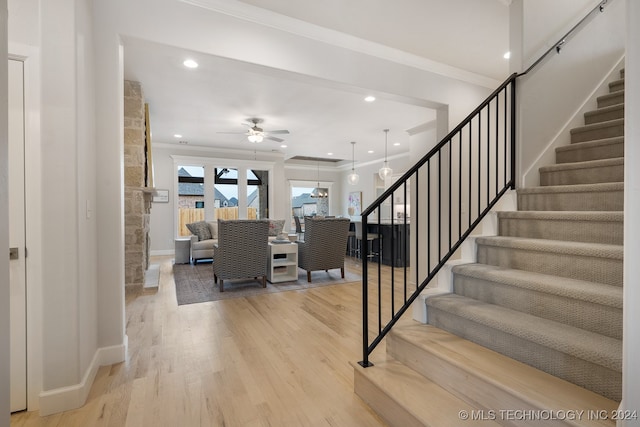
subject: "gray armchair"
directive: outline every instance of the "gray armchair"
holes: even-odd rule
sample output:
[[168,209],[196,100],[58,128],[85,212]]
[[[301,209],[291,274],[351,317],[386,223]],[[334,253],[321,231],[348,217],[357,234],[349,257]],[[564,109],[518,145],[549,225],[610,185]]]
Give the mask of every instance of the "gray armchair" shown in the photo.
[[329,218],[323,219],[307,218],[305,222],[304,242],[298,242],[298,258],[299,266],[307,271],[307,280],[311,283],[311,271],[335,269],[340,268],[342,278],[344,278],[344,263],[347,241],[347,237],[350,221],[348,218]]
[[219,287],[220,292],[224,292],[224,280],[253,277],[254,278],[261,278],[262,287],[266,287],[268,238],[269,224],[268,220],[218,220],[218,241],[213,254],[213,270],[215,284],[220,279]]

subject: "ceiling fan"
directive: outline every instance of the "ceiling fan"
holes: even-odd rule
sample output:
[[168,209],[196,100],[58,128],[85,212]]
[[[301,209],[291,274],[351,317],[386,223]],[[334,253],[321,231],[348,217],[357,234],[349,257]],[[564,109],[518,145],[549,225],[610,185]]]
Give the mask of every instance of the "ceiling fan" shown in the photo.
[[267,139],[272,140],[278,142],[282,142],[285,140],[271,135],[278,134],[289,134],[289,130],[276,130],[266,131],[257,125],[262,123],[264,119],[256,118],[251,118],[246,120],[248,121],[242,124],[250,127],[246,132],[217,132],[223,134],[242,134],[247,135],[248,140],[254,143],[258,143],[263,141],[263,139]]

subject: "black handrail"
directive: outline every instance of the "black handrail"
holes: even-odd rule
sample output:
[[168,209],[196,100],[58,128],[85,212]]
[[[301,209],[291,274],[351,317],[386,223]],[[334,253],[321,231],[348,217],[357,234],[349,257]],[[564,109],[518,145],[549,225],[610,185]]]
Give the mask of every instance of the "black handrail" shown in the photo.
[[562,48],[573,34],[590,19],[596,14],[604,11],[604,7],[610,0],[603,0],[589,12],[562,37],[554,44],[523,72],[518,74],[519,77],[527,74],[541,63],[552,52],[560,53]]
[[[375,215],[378,239],[378,247],[371,260],[377,263],[377,305],[377,331],[370,343],[369,330],[369,246],[362,244],[363,340],[363,360],[358,363],[364,367],[372,366],[368,358],[371,353],[476,227],[508,190],[516,188],[516,80],[536,67],[554,50],[558,53],[571,35],[598,11],[602,12],[609,0],[603,0],[526,70],[521,73],[514,73],[443,139],[361,213],[363,234],[368,232],[371,215]],[[408,295],[409,239],[409,207],[413,208],[411,230],[415,240],[413,257],[417,260],[425,258],[421,250],[426,249],[426,266],[414,265],[416,288]],[[403,268],[401,306],[396,310],[396,268]],[[382,299],[383,263],[390,265],[386,278],[391,282],[389,300]],[[394,231],[384,239],[380,227],[384,219]],[[426,224],[420,224],[421,205],[426,208]],[[410,193],[414,199],[409,202],[407,188],[411,183],[416,188]],[[401,265],[396,266],[396,253],[401,252]],[[403,221],[396,223],[396,207],[400,207],[398,216]],[[383,304],[388,305],[389,313],[383,316]],[[394,199],[402,186],[400,203]],[[425,279],[421,280],[421,270],[426,268]],[[388,211],[389,217],[383,219],[383,210]],[[446,237],[443,242],[443,230],[447,230]],[[438,195],[431,194],[435,186]],[[457,214],[457,222],[453,221],[453,214]],[[457,160],[452,157],[457,149]],[[457,167],[457,175],[451,172]]]

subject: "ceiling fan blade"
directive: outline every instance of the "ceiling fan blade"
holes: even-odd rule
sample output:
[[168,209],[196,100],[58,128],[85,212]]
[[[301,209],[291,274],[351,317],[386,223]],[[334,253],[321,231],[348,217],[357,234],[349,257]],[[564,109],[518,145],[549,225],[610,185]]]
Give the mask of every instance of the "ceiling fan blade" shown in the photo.
[[268,134],[287,134],[291,133],[287,130],[270,130],[265,132]]
[[272,140],[278,142],[283,142],[284,140],[280,138],[275,137],[267,135],[263,137],[265,138],[263,139],[267,139]]

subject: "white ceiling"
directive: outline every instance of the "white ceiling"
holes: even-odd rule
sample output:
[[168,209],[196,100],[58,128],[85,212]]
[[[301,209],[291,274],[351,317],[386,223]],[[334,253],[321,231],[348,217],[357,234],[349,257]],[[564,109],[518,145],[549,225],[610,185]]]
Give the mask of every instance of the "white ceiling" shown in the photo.
[[[150,107],[152,135],[155,142],[178,144],[178,140],[187,141],[190,146],[200,146],[283,152],[286,158],[298,155],[327,158],[351,159],[351,141],[356,141],[356,158],[359,162],[381,158],[384,154],[384,128],[389,128],[389,156],[408,151],[408,129],[433,121],[436,113],[424,102],[413,99],[378,99],[370,104],[362,100],[369,93],[363,88],[342,87],[326,82],[237,61],[184,50],[128,37],[124,42],[124,74],[127,79],[141,82],[146,100]],[[498,80],[506,76],[508,63],[501,57],[507,47],[508,11],[503,0],[393,0],[335,0],[319,2],[280,0],[246,0],[245,3],[381,44]],[[246,131],[245,120],[252,117],[264,118],[263,129],[289,129],[290,135],[277,135],[285,140],[286,148],[281,148],[279,143],[267,140],[253,145],[242,134],[232,135],[217,132]],[[181,64],[188,56],[199,63],[198,69],[187,69]]]

